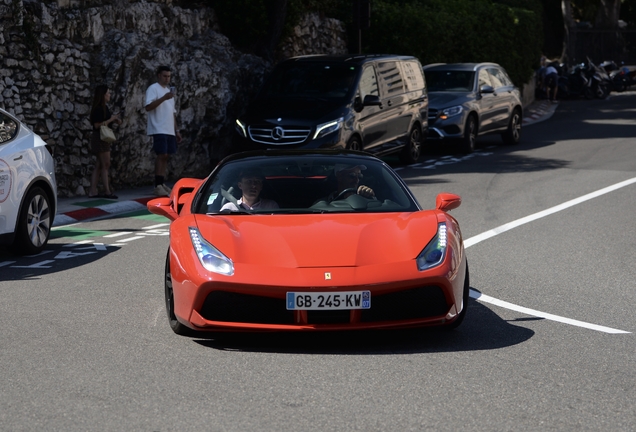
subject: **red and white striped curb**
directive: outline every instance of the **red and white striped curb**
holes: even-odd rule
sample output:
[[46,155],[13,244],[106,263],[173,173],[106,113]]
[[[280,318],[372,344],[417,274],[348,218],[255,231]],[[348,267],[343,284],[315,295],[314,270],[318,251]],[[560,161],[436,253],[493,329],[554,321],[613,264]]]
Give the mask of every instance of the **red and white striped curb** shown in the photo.
[[157,197],[147,197],[123,201],[119,201],[93,207],[88,207],[63,213],[56,214],[53,224],[53,227],[71,224],[82,221],[131,212],[147,209],[147,202]]
[[553,103],[546,101],[540,104],[536,110],[535,110],[528,116],[523,118],[523,125],[527,124],[532,123],[544,117],[549,112],[549,108]]

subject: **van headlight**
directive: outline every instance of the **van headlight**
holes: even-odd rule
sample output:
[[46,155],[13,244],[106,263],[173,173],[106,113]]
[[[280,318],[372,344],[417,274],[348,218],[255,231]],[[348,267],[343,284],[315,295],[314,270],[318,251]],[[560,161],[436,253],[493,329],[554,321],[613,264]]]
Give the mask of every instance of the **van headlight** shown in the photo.
[[201,264],[206,270],[216,273],[228,276],[232,276],[234,272],[233,262],[221,252],[204,239],[201,235],[198,229],[194,227],[190,227],[189,230],[192,243]]
[[334,132],[338,130],[342,127],[343,119],[342,117],[338,119],[316,126],[316,131],[313,138],[314,140],[322,137]]
[[246,129],[245,125],[238,119],[236,119],[235,124],[236,122],[235,127],[237,131],[242,137],[247,138]]
[[418,256],[416,260],[417,264],[418,270],[423,271],[436,266],[442,263],[446,254],[447,246],[447,228],[445,223],[438,223],[438,231],[436,235]]
[[444,120],[448,118],[456,116],[462,113],[463,110],[462,106],[455,106],[453,107],[447,108],[442,110],[441,113],[440,118]]

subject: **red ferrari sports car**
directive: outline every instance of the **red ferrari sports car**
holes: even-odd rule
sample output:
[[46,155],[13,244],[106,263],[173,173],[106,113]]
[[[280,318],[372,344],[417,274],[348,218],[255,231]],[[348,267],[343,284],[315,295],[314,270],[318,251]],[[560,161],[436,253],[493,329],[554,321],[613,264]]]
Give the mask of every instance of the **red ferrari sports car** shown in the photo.
[[468,268],[459,224],[448,212],[461,204],[461,197],[448,193],[439,193],[434,210],[424,210],[400,177],[383,161],[363,153],[348,151],[306,151],[246,152],[225,157],[206,179],[181,179],[175,184],[170,197],[157,198],[148,203],[149,211],[170,218],[170,244],[165,267],[165,297],[170,326],[177,334],[188,334],[192,331],[312,331],[403,328],[438,325],[453,328],[461,323],[466,313],[469,288]]

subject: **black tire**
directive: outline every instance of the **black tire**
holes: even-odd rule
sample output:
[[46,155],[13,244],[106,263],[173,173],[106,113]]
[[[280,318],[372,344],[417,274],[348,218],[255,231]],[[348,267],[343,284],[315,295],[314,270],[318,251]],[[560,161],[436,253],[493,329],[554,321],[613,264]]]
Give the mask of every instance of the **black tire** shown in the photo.
[[421,127],[417,124],[413,126],[413,127],[407,138],[407,142],[400,154],[401,161],[407,164],[411,164],[415,163],[419,160],[421,153],[422,140],[422,136]]
[[50,201],[49,197],[43,189],[39,187],[35,187],[27,192],[18,216],[17,227],[13,248],[19,254],[31,255],[40,253],[47,245],[49,238],[54,216],[50,205]]
[[583,93],[584,97],[589,100],[594,99],[595,95],[595,91],[591,88],[592,87],[586,86]]
[[622,92],[626,90],[627,86],[624,80],[619,78],[615,78],[612,82],[612,87],[614,91],[618,92]]
[[515,109],[512,113],[510,117],[508,127],[506,131],[502,135],[502,139],[505,145],[515,145],[520,142],[522,123],[521,112],[519,109]]
[[165,296],[166,308],[170,327],[176,334],[184,336],[192,336],[195,332],[178,321],[174,312],[174,298],[170,268],[170,249],[167,255],[165,267]]
[[609,85],[605,84],[606,83],[601,83],[596,90],[596,96],[600,99],[606,99],[609,95],[611,91]]
[[453,330],[460,326],[465,318],[467,311],[468,307],[469,293],[470,288],[469,273],[468,264],[466,264],[466,269],[464,286],[463,297],[463,307],[456,320],[450,324],[444,327],[444,328],[449,330]]
[[472,153],[475,149],[476,145],[477,133],[477,121],[474,115],[470,115],[466,121],[466,124],[464,130],[464,135],[460,142],[460,151],[465,154]]
[[347,149],[352,150],[362,151],[362,144],[359,137],[355,136],[354,135],[349,141],[347,145]]

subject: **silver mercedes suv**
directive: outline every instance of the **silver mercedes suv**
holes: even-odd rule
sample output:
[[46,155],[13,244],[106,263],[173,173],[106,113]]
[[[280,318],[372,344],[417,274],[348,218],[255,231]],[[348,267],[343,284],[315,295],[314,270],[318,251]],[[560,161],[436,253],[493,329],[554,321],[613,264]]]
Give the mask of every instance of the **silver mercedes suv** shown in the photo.
[[512,82],[505,70],[500,65],[493,63],[459,63],[455,64],[431,64],[423,67],[428,86],[429,102],[428,118],[429,124],[427,139],[432,140],[455,141],[459,143],[460,150],[466,154],[474,151],[477,137],[485,134],[498,133],[502,135],[503,142],[510,145],[519,143],[522,123],[522,105],[520,91]]

